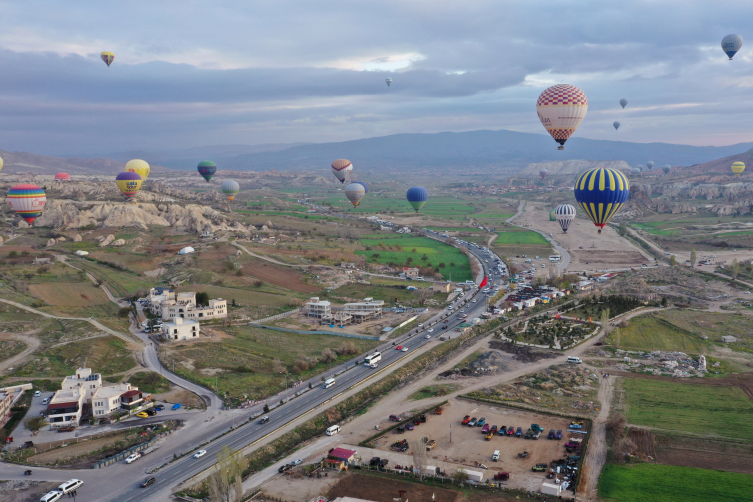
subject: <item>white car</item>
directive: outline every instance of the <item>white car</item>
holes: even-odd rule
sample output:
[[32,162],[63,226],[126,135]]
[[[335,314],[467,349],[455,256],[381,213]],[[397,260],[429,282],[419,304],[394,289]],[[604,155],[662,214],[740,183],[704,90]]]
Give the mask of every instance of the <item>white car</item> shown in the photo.
[[430,339],[431,337],[432,336],[428,334],[426,335],[425,336],[426,339]]
[[208,452],[205,450],[199,450],[199,451],[195,453],[193,457],[195,458],[199,458],[205,455]]
[[475,299],[473,299],[472,302],[475,303],[478,301]]
[[41,390],[40,392],[39,390],[34,393],[34,397],[40,397],[41,395]]
[[433,328],[430,328],[428,331],[428,333],[433,333],[434,329],[433,331]]
[[299,465],[304,461],[301,459],[297,459],[293,461],[292,460],[291,465],[295,466]]
[[125,462],[129,464],[133,462],[141,457],[141,453],[137,452],[135,452],[125,459]]
[[406,347],[404,347],[400,350],[403,352],[408,352],[409,349]]

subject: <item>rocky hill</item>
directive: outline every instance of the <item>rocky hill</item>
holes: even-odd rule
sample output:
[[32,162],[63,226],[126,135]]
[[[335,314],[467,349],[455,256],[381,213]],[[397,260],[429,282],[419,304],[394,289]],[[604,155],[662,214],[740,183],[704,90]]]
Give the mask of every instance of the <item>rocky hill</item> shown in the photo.
[[531,163],[518,174],[522,176],[539,176],[540,169],[546,169],[549,176],[562,175],[576,175],[593,168],[598,167],[604,167],[619,170],[627,174],[630,174],[631,166],[624,161],[610,161],[574,160],[559,161],[538,163]]
[[[0,156],[4,162],[3,174],[14,174],[30,176],[47,175],[53,176],[57,173],[64,172],[73,175],[102,175],[107,174],[114,175],[125,170],[125,162],[104,158],[85,159],[81,158],[63,158],[33,154],[24,152],[9,152],[0,150]],[[157,173],[169,172],[169,169],[158,165],[151,165],[152,172]]]

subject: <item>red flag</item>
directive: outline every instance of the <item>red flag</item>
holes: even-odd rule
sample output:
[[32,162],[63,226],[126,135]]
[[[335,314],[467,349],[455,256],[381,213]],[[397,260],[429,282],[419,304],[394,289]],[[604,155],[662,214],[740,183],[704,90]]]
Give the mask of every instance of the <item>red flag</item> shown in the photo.
[[479,286],[479,288],[482,288],[486,286],[487,284],[487,277],[485,276],[482,282]]

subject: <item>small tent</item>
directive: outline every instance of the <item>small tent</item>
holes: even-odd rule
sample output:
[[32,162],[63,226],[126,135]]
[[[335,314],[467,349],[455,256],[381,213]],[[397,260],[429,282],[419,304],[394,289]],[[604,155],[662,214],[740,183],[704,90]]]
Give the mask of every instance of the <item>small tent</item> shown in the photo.
[[195,248],[189,246],[182,249],[177,253],[180,255],[184,255],[195,252]]

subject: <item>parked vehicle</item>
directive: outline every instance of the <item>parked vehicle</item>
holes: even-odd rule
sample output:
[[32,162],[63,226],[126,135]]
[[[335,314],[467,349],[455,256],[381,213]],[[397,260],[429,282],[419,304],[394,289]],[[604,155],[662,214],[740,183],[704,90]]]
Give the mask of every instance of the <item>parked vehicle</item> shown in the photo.
[[517,427],[515,434],[517,437],[521,437],[523,434],[522,427]]
[[536,424],[531,424],[531,429],[534,431],[538,431],[543,432],[544,430],[540,425]]
[[406,429],[411,431],[415,429],[415,427],[413,423],[412,422],[408,422],[405,427]]
[[533,435],[533,433],[532,429],[529,428],[526,432],[524,436],[524,439],[531,439]]
[[470,428],[471,427],[475,426],[477,422],[477,418],[473,417],[467,424]]
[[492,425],[492,426],[489,432],[493,435],[494,434],[496,434],[498,429],[497,425]]
[[414,418],[412,422],[415,425],[419,425],[421,424],[421,420],[418,418]]
[[582,429],[582,425],[578,424],[571,424],[570,427],[572,429]]
[[492,461],[497,461],[499,460],[500,452],[499,450],[495,450],[492,456]]
[[164,405],[160,404],[155,406],[154,405],[154,409],[157,411],[161,411],[164,410]]
[[427,419],[426,415],[425,414],[421,414],[419,418],[421,423],[426,423]]
[[506,435],[509,436],[513,436],[515,433],[515,428],[514,426],[510,426],[506,431]]
[[555,439],[556,437],[555,429],[554,431],[553,429],[549,431],[548,435],[548,439]]
[[63,493],[59,491],[55,490],[56,491],[51,491],[46,494],[42,497],[40,498],[40,502],[56,502],[62,498],[63,497]]
[[426,446],[426,450],[429,451],[433,450],[433,449],[436,445],[436,440],[432,440],[429,440]]
[[489,424],[485,424],[482,428],[482,430],[481,432],[485,434],[489,432],[490,428]]
[[144,411],[140,412],[135,415],[140,418],[148,418],[149,415]]
[[547,467],[547,464],[545,463],[539,463],[541,464],[536,464],[536,465],[532,467],[532,471],[537,472],[542,472],[546,471]]
[[134,452],[136,453],[133,453],[125,459],[125,461],[128,465],[141,457],[141,454],[138,452]]
[[562,439],[562,430],[557,430],[555,437],[555,439],[559,440]]
[[371,466],[375,466],[379,465],[380,461],[381,461],[380,457],[374,457],[370,460],[369,465]]
[[37,390],[34,394],[34,397],[40,397],[41,395],[41,391]]
[[439,407],[434,410],[434,412],[435,414],[440,415],[442,414],[443,410],[441,407]]
[[539,431],[533,432],[532,439],[537,440],[539,439],[542,433]]
[[155,483],[156,482],[156,478],[154,476],[150,476],[146,478],[144,482],[140,484],[140,488],[145,488]]
[[399,416],[393,414],[389,416],[389,420],[392,421],[399,422],[401,420]]
[[470,415],[466,415],[461,422],[462,425],[467,425],[471,419]]
[[326,435],[331,436],[335,435],[336,434],[340,431],[340,426],[338,425],[333,425],[326,429]]
[[401,425],[396,428],[396,433],[404,433],[406,429],[406,427],[402,425]]
[[64,493],[62,494],[67,494],[75,490],[76,490],[84,484],[84,482],[80,480],[76,479],[72,479],[58,486],[58,491]]
[[149,416],[155,416],[157,413],[157,411],[153,409],[146,409],[145,412]]
[[282,473],[291,470],[293,466],[290,464],[285,464],[278,468],[278,473]]
[[486,418],[482,417],[477,421],[476,426],[482,427],[485,423],[485,419]]
[[505,481],[509,480],[509,473],[505,472],[500,472],[496,474],[494,474],[493,479],[497,481]]

